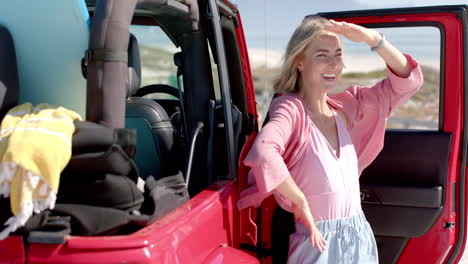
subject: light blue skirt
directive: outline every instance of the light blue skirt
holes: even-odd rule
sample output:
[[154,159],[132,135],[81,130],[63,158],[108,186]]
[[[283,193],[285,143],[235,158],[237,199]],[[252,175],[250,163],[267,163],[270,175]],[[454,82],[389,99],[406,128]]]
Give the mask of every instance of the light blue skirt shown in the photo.
[[317,227],[326,241],[326,249],[322,252],[311,246],[309,232],[304,225],[296,222],[296,231],[290,237],[288,263],[293,264],[311,263],[344,264],[373,264],[378,263],[378,254],[375,239],[372,230],[363,213],[362,212],[357,215],[350,217],[316,222]]

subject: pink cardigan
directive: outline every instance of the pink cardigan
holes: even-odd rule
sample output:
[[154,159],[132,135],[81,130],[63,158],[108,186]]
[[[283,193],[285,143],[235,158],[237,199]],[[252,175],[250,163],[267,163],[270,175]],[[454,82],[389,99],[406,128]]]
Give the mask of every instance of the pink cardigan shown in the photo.
[[[311,122],[305,110],[303,102],[298,96],[292,94],[278,97],[273,101],[269,110],[270,120],[260,132],[244,161],[245,165],[251,168],[248,177],[249,183],[255,185],[241,192],[238,208],[242,209],[252,206],[258,207],[264,199],[270,195],[276,187],[284,181],[286,177],[290,175],[290,171],[300,160],[311,139]],[[352,86],[342,92],[329,96],[328,103],[346,115],[348,123],[348,130],[358,158],[358,170],[359,174],[374,160],[383,147],[383,142],[387,120],[392,110],[415,94],[422,84],[423,78],[419,65],[410,56],[406,55],[413,68],[408,78],[400,78],[387,68],[388,77],[371,87]],[[282,202],[281,206],[290,211],[290,206]]]

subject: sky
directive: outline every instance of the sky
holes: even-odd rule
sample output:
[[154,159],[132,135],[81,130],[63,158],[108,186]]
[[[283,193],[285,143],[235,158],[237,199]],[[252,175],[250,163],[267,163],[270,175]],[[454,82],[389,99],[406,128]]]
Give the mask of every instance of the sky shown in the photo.
[[284,49],[290,36],[295,28],[300,22],[304,16],[321,12],[344,11],[370,9],[408,7],[446,5],[468,4],[468,0],[294,0],[290,1],[278,0],[230,0],[239,7],[240,13],[244,28],[247,44],[249,48]]

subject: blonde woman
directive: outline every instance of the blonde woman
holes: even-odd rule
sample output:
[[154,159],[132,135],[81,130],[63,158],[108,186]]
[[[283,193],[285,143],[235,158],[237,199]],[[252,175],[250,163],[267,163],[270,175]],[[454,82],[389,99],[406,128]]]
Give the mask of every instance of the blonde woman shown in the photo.
[[[249,180],[255,180],[256,186],[244,192],[238,204],[240,209],[252,206],[259,206],[262,200],[273,193],[280,206],[294,214],[296,222],[296,231],[290,238],[288,263],[378,263],[377,247],[372,231],[362,211],[360,201],[359,176],[363,169],[371,163],[382,149],[386,123],[391,111],[414,94],[422,84],[423,77],[419,65],[409,56],[403,54],[393,46],[377,31],[349,23],[330,21],[320,17],[307,17],[293,33],[288,44],[280,75],[274,86],[275,91],[284,94],[273,101],[269,110],[270,119],[258,136],[244,163],[250,167]],[[371,87],[352,86],[340,93],[327,95],[335,89],[343,68],[342,55],[344,51],[340,36],[355,42],[364,42],[368,44],[372,52],[377,52],[388,66],[388,77]]]

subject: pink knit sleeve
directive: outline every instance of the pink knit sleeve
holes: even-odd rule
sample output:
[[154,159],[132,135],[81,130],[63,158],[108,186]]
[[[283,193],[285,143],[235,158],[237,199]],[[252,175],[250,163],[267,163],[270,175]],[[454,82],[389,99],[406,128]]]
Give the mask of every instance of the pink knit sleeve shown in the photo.
[[371,163],[382,149],[386,126],[386,122],[392,111],[415,94],[422,84],[423,80],[423,76],[420,68],[417,62],[408,55],[405,55],[413,68],[409,76],[405,78],[400,77],[395,74],[387,67],[388,77],[371,87],[353,86],[341,93],[331,96],[332,99],[341,103],[344,111],[347,115],[349,122],[349,130],[358,158],[359,173]]
[[272,102],[269,112],[270,118],[267,124],[262,128],[244,162],[245,165],[251,167],[249,178],[253,176],[259,192],[263,194],[269,193],[285,180],[290,174],[283,157],[288,142],[293,132],[294,124],[297,117],[297,110],[295,105],[284,96],[280,96]]

